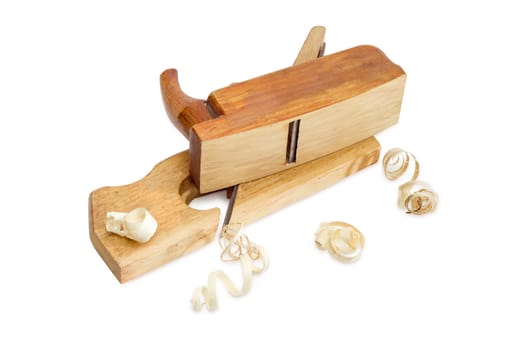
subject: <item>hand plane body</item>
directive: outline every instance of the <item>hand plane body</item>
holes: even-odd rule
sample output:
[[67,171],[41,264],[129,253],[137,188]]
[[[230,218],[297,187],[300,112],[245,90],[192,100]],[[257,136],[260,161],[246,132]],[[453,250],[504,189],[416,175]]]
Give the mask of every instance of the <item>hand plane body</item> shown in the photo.
[[163,73],[161,79],[164,102],[169,116],[180,130],[190,139],[190,174],[200,192],[205,193],[225,188],[279,172],[329,154],[365,139],[398,122],[406,76],[400,67],[389,60],[381,50],[372,46],[359,46],[316,59],[220,89],[213,91],[206,101],[191,99],[180,91],[175,70],[168,70]]
[[[376,47],[360,46],[323,57],[325,27],[314,27],[310,32],[293,66],[243,82],[213,91],[206,100],[192,98],[181,91],[176,69],[169,69],[160,74],[161,90],[167,114],[179,131],[189,139],[190,149],[163,160],[144,178],[129,185],[96,189],[89,197],[89,220],[91,242],[120,282],[127,281],[212,241],[219,224],[219,208],[201,211],[190,208],[188,204],[192,199],[206,193],[233,186],[226,221],[249,223],[320,190],[376,162],[379,156],[380,145],[373,135],[398,121],[406,77],[404,71],[392,62]],[[139,207],[146,208],[158,222],[157,232],[148,242],[141,244],[110,233],[106,230],[106,213],[110,211],[126,212]]]

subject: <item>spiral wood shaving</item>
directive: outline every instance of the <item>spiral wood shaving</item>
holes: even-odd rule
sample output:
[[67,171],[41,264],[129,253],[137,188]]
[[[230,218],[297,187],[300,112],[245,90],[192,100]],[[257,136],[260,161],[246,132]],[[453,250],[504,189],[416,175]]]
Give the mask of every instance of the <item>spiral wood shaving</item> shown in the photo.
[[383,164],[385,176],[390,180],[394,181],[403,175],[407,170],[412,162],[414,162],[414,172],[410,181],[415,181],[419,175],[419,171],[420,167],[418,162],[414,156],[410,153],[398,148],[393,148],[386,153],[383,158]]
[[399,193],[398,206],[403,209],[409,214],[423,215],[434,210],[437,204],[437,195],[427,183],[420,181],[415,181],[418,177],[420,168],[419,163],[414,156],[410,153],[398,148],[393,148],[387,152],[383,158],[383,165],[385,176],[391,180],[395,180],[402,176],[408,169],[411,163],[414,163],[414,170],[411,180],[403,184],[399,188]]
[[222,249],[221,260],[227,262],[240,261],[242,268],[243,283],[241,288],[237,287],[224,271],[219,270],[212,272],[208,275],[207,285],[196,288],[193,293],[192,298],[192,305],[194,310],[200,311],[204,303],[210,311],[217,309],[217,299],[216,290],[217,280],[220,280],[222,284],[231,295],[235,297],[239,297],[245,295],[251,289],[253,274],[262,272],[268,267],[269,263],[265,250],[261,247],[250,241],[246,235],[242,233],[242,224],[229,224],[223,228],[219,242]]
[[399,187],[399,198],[398,203],[400,207],[406,210],[406,213],[410,213],[420,215],[427,213],[435,209],[437,202],[437,195],[430,187],[427,183],[419,181],[409,181]]
[[324,250],[328,250],[333,257],[343,262],[352,262],[356,261],[360,258],[365,242],[364,237],[358,229],[351,225],[343,222],[330,222],[328,223],[322,223],[315,234],[315,243],[318,248]]

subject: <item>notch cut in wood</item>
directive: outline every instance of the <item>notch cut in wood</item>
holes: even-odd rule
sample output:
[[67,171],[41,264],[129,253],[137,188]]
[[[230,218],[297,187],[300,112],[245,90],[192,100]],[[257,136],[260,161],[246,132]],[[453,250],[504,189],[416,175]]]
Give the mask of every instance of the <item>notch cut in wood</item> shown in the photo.
[[[90,237],[93,245],[118,280],[123,283],[213,241],[219,222],[220,210],[216,208],[202,211],[191,208],[187,205],[191,200],[199,196],[199,192],[189,177],[188,151],[184,151],[168,158],[156,165],[149,174],[142,179],[129,185],[112,187],[103,187],[92,192],[89,198],[89,209]],[[138,207],[146,208],[158,222],[157,231],[147,243],[141,243],[107,232],[105,226],[107,212],[112,211],[127,212]]]
[[300,121],[299,119],[289,123],[288,130],[288,136],[287,149],[286,160],[287,164],[294,163],[296,162],[297,147],[298,143],[298,138],[300,125]]
[[[189,177],[188,150],[161,161],[145,178],[126,186],[104,187],[93,191],[89,198],[89,208],[90,238],[94,247],[118,280],[122,283],[128,281],[211,242],[216,234],[219,221],[219,208],[202,211],[190,208],[187,203],[201,195]],[[320,190],[376,162],[378,158],[380,147],[375,138],[371,137],[357,144],[329,155],[273,175],[236,186],[235,200],[231,200],[229,208],[227,222],[241,222],[246,224],[259,219]],[[128,211],[136,207],[146,207],[158,222],[157,233],[146,243],[140,243],[107,232],[105,228],[106,211]]]

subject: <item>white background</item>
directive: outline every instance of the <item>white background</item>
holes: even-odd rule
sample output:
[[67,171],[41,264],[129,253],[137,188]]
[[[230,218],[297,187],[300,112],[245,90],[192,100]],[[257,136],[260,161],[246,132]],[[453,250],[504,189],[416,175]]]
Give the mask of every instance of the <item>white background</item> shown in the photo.
[[[291,347],[373,349],[451,349],[474,348],[520,349],[521,345],[521,234],[519,226],[520,77],[519,12],[512,1],[431,2],[377,1],[316,1],[206,2],[173,0],[168,2],[50,1],[7,1],[0,3],[0,144],[1,148],[0,348],[100,348],[141,349],[225,347],[256,349]],[[250,294],[237,300],[219,289],[219,311],[194,313],[189,303],[193,288],[205,282],[208,272],[222,267],[240,282],[240,266],[220,263],[217,242],[121,286],[92,247],[88,234],[88,193],[102,186],[127,184],[144,176],[158,162],[189,147],[164,114],[157,77],[165,68],[178,68],[182,87],[191,96],[204,98],[210,91],[291,65],[309,29],[314,25],[326,25],[327,54],[365,43],[377,46],[409,74],[399,124],[378,135],[383,151],[398,146],[413,152],[422,164],[421,178],[431,183],[441,196],[437,213],[422,217],[409,217],[396,208],[397,183],[384,180],[380,163],[324,191],[246,227],[251,239],[269,250],[271,268],[255,278]],[[322,221],[344,220],[358,227],[366,237],[366,249],[360,262],[343,266],[313,246],[313,234]],[[227,207],[223,194],[193,204],[199,208]]]

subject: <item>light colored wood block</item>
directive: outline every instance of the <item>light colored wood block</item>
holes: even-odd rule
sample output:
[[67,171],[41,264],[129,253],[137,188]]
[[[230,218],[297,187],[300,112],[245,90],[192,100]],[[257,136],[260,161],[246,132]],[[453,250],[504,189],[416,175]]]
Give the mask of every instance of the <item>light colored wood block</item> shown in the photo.
[[380,152],[380,145],[374,136],[326,156],[314,160],[281,172],[259,179],[241,184],[237,188],[234,200],[230,203],[231,213],[227,214],[230,223],[241,223],[246,224],[259,219],[325,188],[356,172],[361,170],[377,162]]
[[[199,196],[199,192],[189,176],[188,151],[184,151],[157,164],[149,174],[142,179],[129,185],[113,187],[103,187],[92,192],[89,199],[90,238],[94,247],[120,282],[125,282],[204,245],[212,241],[218,228],[220,211],[218,208],[203,211],[190,208],[187,203]],[[128,212],[137,207],[144,207],[152,214],[158,223],[157,231],[150,241],[142,244],[105,231],[105,218],[108,211]]]

